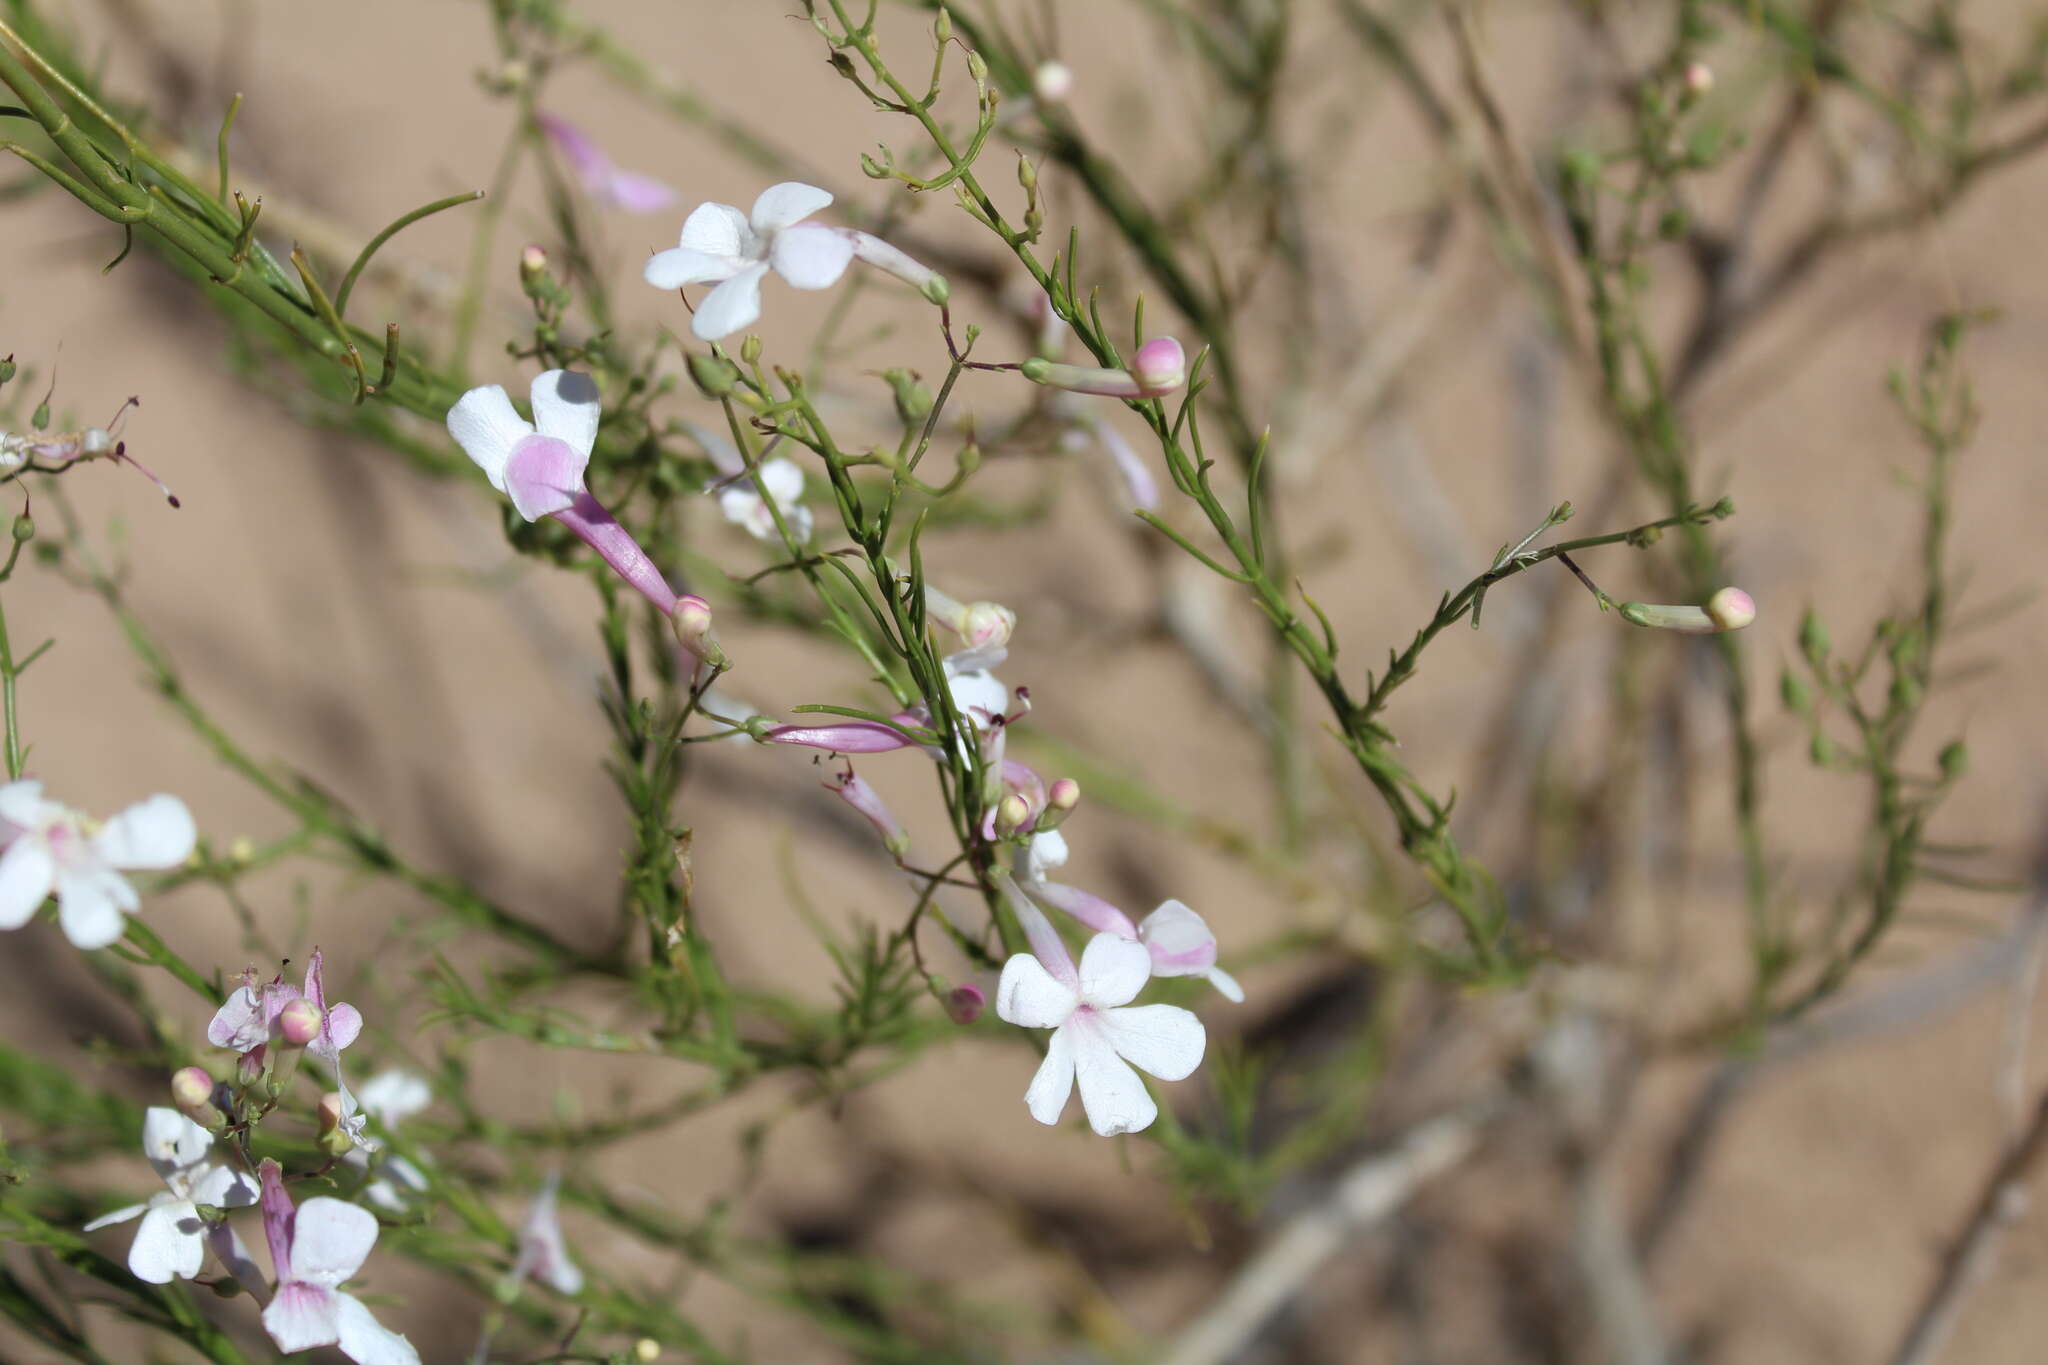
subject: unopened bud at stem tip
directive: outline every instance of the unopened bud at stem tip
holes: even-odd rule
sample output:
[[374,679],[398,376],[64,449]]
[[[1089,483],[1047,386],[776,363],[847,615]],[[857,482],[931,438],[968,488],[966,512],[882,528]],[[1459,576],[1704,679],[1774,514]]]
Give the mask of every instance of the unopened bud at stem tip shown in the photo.
[[306,1047],[320,1036],[324,1018],[322,1011],[309,1000],[301,998],[290,1001],[280,1012],[277,1019],[279,1034],[285,1043],[294,1047]]
[[170,1089],[175,1105],[190,1117],[196,1117],[209,1107],[213,1090],[213,1080],[205,1070],[197,1066],[187,1066],[174,1073],[171,1079]]

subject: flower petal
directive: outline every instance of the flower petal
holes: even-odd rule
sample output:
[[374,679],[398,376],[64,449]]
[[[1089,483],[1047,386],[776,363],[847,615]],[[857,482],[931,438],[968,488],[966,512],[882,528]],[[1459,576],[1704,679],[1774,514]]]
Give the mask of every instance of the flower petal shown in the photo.
[[1092,1013],[1078,1020],[1074,1039],[1075,1067],[1082,1103],[1092,1129],[1101,1137],[1139,1131],[1149,1126],[1157,1116],[1157,1108],[1136,1072],[1118,1055],[1108,1036],[1100,1029],[1101,1015]]
[[1097,933],[1084,948],[1079,967],[1080,979],[1079,991],[1083,1001],[1092,1006],[1107,1008],[1125,1005],[1138,994],[1152,974],[1151,956],[1143,945],[1110,933]]
[[572,507],[584,489],[583,476],[589,457],[566,442],[543,434],[524,438],[516,447],[505,469],[504,488],[517,510],[529,523]]
[[18,827],[27,828],[36,826],[44,817],[46,804],[42,797],[43,783],[35,779],[24,779],[0,785],[0,819]]
[[288,1354],[338,1342],[340,1335],[338,1316],[338,1295],[332,1288],[295,1281],[287,1281],[279,1286],[276,1295],[262,1314],[263,1324],[280,1350]]
[[365,1210],[335,1198],[318,1195],[299,1204],[293,1226],[290,1256],[293,1279],[332,1287],[349,1279],[361,1266],[377,1240],[378,1230],[376,1218]]
[[802,224],[779,232],[775,235],[770,252],[770,261],[775,271],[793,287],[809,290],[823,290],[838,282],[850,264],[853,256],[853,245],[841,232],[820,225]]
[[103,1215],[83,1225],[81,1231],[90,1232],[129,1221],[148,1212],[152,1206],[147,1202],[124,1207]]
[[1052,1034],[1047,1053],[1027,1089],[1025,1100],[1029,1114],[1039,1122],[1049,1126],[1058,1122],[1073,1089],[1075,1078],[1075,1061],[1070,1029],[1060,1027]]
[[953,675],[949,680],[949,691],[956,709],[977,727],[985,727],[994,717],[1006,714],[1011,698],[1010,690],[990,672],[978,671]]
[[1019,953],[1009,958],[1002,971],[997,990],[997,1014],[1004,1021],[1027,1028],[1057,1028],[1066,1022],[1080,1003],[1080,997],[1073,988],[1058,981],[1033,954]]
[[692,333],[701,340],[716,341],[752,325],[760,316],[760,286],[768,268],[764,263],[745,267],[707,294],[698,307],[692,321]]
[[486,476],[495,489],[504,490],[504,469],[515,445],[536,429],[520,417],[503,388],[497,385],[487,385],[467,391],[449,411],[446,421],[451,436]]
[[1097,1011],[1095,1023],[1119,1055],[1137,1067],[1161,1079],[1171,1081],[1183,1079],[1198,1067],[1206,1049],[1206,1031],[1200,1020],[1191,1012],[1173,1005],[1157,1004]]
[[787,458],[777,457],[760,463],[756,483],[763,495],[774,500],[778,507],[786,510],[800,503],[805,487],[805,476],[802,466]]
[[1219,992],[1234,1003],[1243,1003],[1245,997],[1242,987],[1233,976],[1219,968],[1211,967],[1204,975]]
[[1070,855],[1069,847],[1063,835],[1057,829],[1035,835],[1027,846],[1026,855],[1026,874],[1029,879],[1039,880],[1045,871],[1066,865]]
[[203,1160],[213,1141],[212,1134],[178,1111],[164,1106],[151,1106],[146,1110],[143,1137],[143,1153],[157,1173],[168,1180],[171,1173],[191,1167]]
[[420,1356],[406,1337],[382,1326],[367,1307],[352,1295],[337,1292],[335,1299],[339,1346],[342,1352],[360,1365],[419,1365]]
[[30,920],[53,889],[56,869],[46,840],[36,835],[25,835],[16,839],[0,857],[0,929],[17,929]]
[[152,1207],[143,1217],[130,1250],[128,1265],[137,1278],[151,1284],[165,1284],[176,1278],[192,1278],[198,1274],[203,1264],[205,1246],[203,1226],[191,1201],[175,1201]]
[[683,226],[679,241],[682,248],[732,262],[735,268],[753,258],[755,244],[752,230],[746,217],[735,206],[708,201],[692,211]]
[[363,1022],[359,1011],[352,1004],[338,1003],[328,1009],[325,1018],[324,1042],[332,1052],[337,1052],[350,1046],[360,1034]]
[[224,1166],[210,1166],[191,1184],[191,1197],[194,1203],[224,1208],[252,1207],[258,1200],[258,1186],[246,1173]]
[[755,233],[762,234],[788,228],[831,204],[834,198],[828,191],[800,182],[784,182],[768,187],[755,201],[748,221]]
[[379,1073],[361,1086],[357,1096],[364,1110],[387,1127],[392,1127],[404,1119],[424,1110],[432,1103],[432,1091],[427,1080],[413,1072],[394,1068]]
[[540,433],[565,443],[587,459],[592,450],[601,419],[601,397],[596,383],[586,374],[564,369],[545,371],[533,381],[530,392],[535,424]]
[[1163,903],[1138,925],[1138,938],[1150,950],[1155,974],[1169,976],[1202,974],[1214,965],[1218,951],[1215,936],[1198,913],[1175,898]]
[[125,809],[108,820],[93,841],[99,855],[114,868],[161,869],[178,866],[190,855],[196,842],[196,828],[188,807],[174,795],[156,794]]
[[60,872],[57,884],[60,924],[72,944],[83,951],[107,947],[122,936],[126,914],[140,905],[132,887],[117,873],[102,865]]
[[712,255],[685,247],[677,247],[655,253],[647,261],[643,269],[643,278],[650,284],[662,289],[678,289],[693,284],[718,282],[728,279],[746,267],[746,262],[733,258]]
[[246,1052],[267,1041],[269,1021],[262,1001],[256,988],[244,984],[231,993],[207,1026],[207,1039],[213,1046]]
[[662,211],[672,206],[680,196],[673,187],[650,176],[621,170],[611,170],[593,190],[597,197],[623,212],[645,214]]

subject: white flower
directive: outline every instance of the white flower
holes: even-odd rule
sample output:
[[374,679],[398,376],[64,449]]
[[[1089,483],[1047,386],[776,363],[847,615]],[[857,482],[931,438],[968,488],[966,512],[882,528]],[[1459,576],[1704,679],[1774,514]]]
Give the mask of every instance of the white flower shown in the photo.
[[689,284],[716,283],[696,309],[691,331],[702,341],[716,341],[752,325],[759,318],[761,282],[771,268],[794,288],[822,291],[837,282],[853,260],[855,245],[849,233],[802,221],[834,202],[830,192],[798,182],[783,182],[764,190],[747,215],[732,205],[712,202],[698,206],[684,223],[678,247],[654,254],[643,272],[648,282],[662,289],[678,289]]
[[1019,1026],[1054,1029],[1046,1055],[1025,1095],[1030,1114],[1042,1124],[1056,1124],[1077,1081],[1090,1126],[1102,1136],[1143,1130],[1155,1120],[1158,1109],[1132,1066],[1165,1080],[1181,1080],[1193,1072],[1205,1053],[1204,1025],[1189,1011],[1170,1005],[1129,1006],[1151,975],[1151,954],[1141,944],[1103,932],[1086,946],[1077,972],[1061,946],[1048,964],[1031,954],[1015,954],[1006,963],[998,986],[997,1015]]
[[[356,1097],[365,1115],[376,1120],[387,1132],[395,1130],[402,1120],[422,1111],[432,1103],[432,1091],[426,1079],[413,1072],[394,1068],[378,1073],[362,1086]],[[402,1155],[389,1154],[378,1163],[376,1175],[361,1190],[362,1197],[376,1207],[395,1216],[407,1211],[410,1197],[430,1188],[425,1173]],[[343,1157],[344,1163],[366,1173],[372,1164],[370,1154],[358,1146]]]
[[761,542],[781,545],[782,539],[769,504],[780,510],[793,538],[800,544],[809,541],[814,527],[812,510],[801,502],[806,479],[801,467],[791,459],[776,457],[761,462],[757,475],[719,483],[719,508],[724,518]]
[[262,1315],[263,1324],[280,1350],[290,1353],[333,1344],[359,1365],[419,1365],[419,1355],[406,1338],[380,1325],[366,1305],[339,1288],[360,1269],[379,1235],[377,1220],[365,1210],[332,1197],[314,1197],[293,1208],[276,1163],[266,1160],[261,1167],[263,1217],[277,1279],[275,1295]]
[[176,797],[158,794],[127,808],[102,825],[63,805],[43,799],[41,782],[26,779],[0,786],[0,838],[8,842],[0,860],[0,929],[17,929],[27,922],[53,890],[58,897],[60,922],[68,938],[80,949],[105,948],[123,935],[124,915],[138,910],[139,898],[120,870],[172,868],[183,862],[195,846],[196,830],[188,808]]
[[499,491],[506,493],[527,521],[568,510],[585,491],[584,476],[601,420],[600,394],[589,376],[569,370],[549,370],[534,378],[529,393],[535,421],[521,419],[502,386],[490,385],[468,390],[449,411],[446,420],[451,435]]
[[530,1274],[562,1295],[577,1295],[585,1284],[581,1270],[569,1259],[557,1212],[558,1173],[551,1173],[536,1197],[521,1227],[518,1239],[518,1253],[510,1277],[515,1282]]
[[251,1206],[257,1202],[257,1185],[245,1174],[205,1160],[213,1139],[210,1133],[175,1110],[154,1105],[146,1111],[143,1140],[144,1155],[169,1188],[146,1202],[117,1210],[84,1225],[88,1232],[141,1217],[127,1263],[137,1279],[163,1285],[177,1278],[194,1278],[201,1269],[208,1230],[197,1209],[200,1204],[225,1209]]

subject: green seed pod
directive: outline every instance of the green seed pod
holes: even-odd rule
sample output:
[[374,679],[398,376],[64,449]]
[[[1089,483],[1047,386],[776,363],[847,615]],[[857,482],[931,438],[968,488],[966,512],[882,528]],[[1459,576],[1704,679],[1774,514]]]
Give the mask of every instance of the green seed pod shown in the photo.
[[35,525],[31,517],[26,514],[16,515],[13,520],[11,530],[13,540],[18,543],[24,543],[32,539],[35,534]]
[[50,424],[51,414],[47,396],[35,409],[31,418],[31,424],[34,429],[39,432],[47,430]]
[[4,385],[15,377],[17,368],[14,356],[11,354],[4,359],[0,359],[0,385]]
[[1787,710],[1799,715],[1810,714],[1813,702],[1810,689],[1798,675],[1787,669],[1781,673],[1780,686],[1781,699]]
[[895,409],[900,421],[907,427],[920,426],[931,413],[934,402],[933,393],[912,372],[904,369],[892,369],[883,372],[882,378],[891,387]]
[[692,352],[687,359],[692,379],[705,396],[714,399],[721,399],[731,394],[740,377],[737,367],[728,359],[723,356],[711,353]]
[[763,351],[763,343],[758,335],[749,335],[743,339],[740,350],[741,362],[749,366],[758,365]]
[[1835,749],[1831,740],[1823,733],[1815,732],[1809,745],[1809,756],[1814,765],[1829,766],[1834,761]]
[[1803,615],[1798,635],[1799,646],[1806,659],[1817,667],[1821,666],[1828,656],[1830,648],[1830,636],[1812,608],[1808,608]]
[[1941,751],[1938,760],[1940,771],[1945,780],[1953,781],[1959,778],[1967,771],[1968,761],[1967,749],[1961,740],[1949,742]]

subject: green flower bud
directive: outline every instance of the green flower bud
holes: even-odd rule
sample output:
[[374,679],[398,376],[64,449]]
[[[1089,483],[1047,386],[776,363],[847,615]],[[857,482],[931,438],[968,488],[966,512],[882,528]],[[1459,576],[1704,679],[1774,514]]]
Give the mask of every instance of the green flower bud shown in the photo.
[[884,371],[882,377],[892,390],[895,409],[900,421],[907,427],[920,426],[931,413],[934,403],[933,392],[912,372],[899,368]]
[[50,424],[51,414],[47,396],[35,409],[31,417],[31,425],[37,432],[46,431]]
[[31,517],[25,513],[14,517],[11,529],[13,540],[18,543],[23,543],[32,539],[35,534],[35,525]]
[[1945,780],[1953,781],[1959,778],[1966,772],[1968,764],[1967,749],[1961,740],[1949,742],[1940,752],[1938,760],[1940,772]]
[[0,385],[4,385],[15,377],[17,368],[14,356],[11,354],[5,358],[0,360]]
[[1801,678],[1788,669],[1781,673],[1780,686],[1781,699],[1787,710],[1800,715],[1808,714],[1812,706],[1812,696],[1810,690]]
[[1812,737],[1809,748],[1809,755],[1812,762],[1820,766],[1828,766],[1833,762],[1835,750],[1831,740],[1823,733],[1816,732]]
[[763,352],[763,343],[758,335],[749,335],[743,339],[740,350],[741,362],[750,367],[758,364]]
[[705,396],[714,399],[724,398],[732,393],[740,377],[738,369],[728,358],[713,353],[693,352],[688,357],[688,365],[692,379]]
[[1808,608],[1802,618],[1798,634],[1798,643],[1803,655],[1818,668],[1830,653],[1830,636],[1812,608]]

